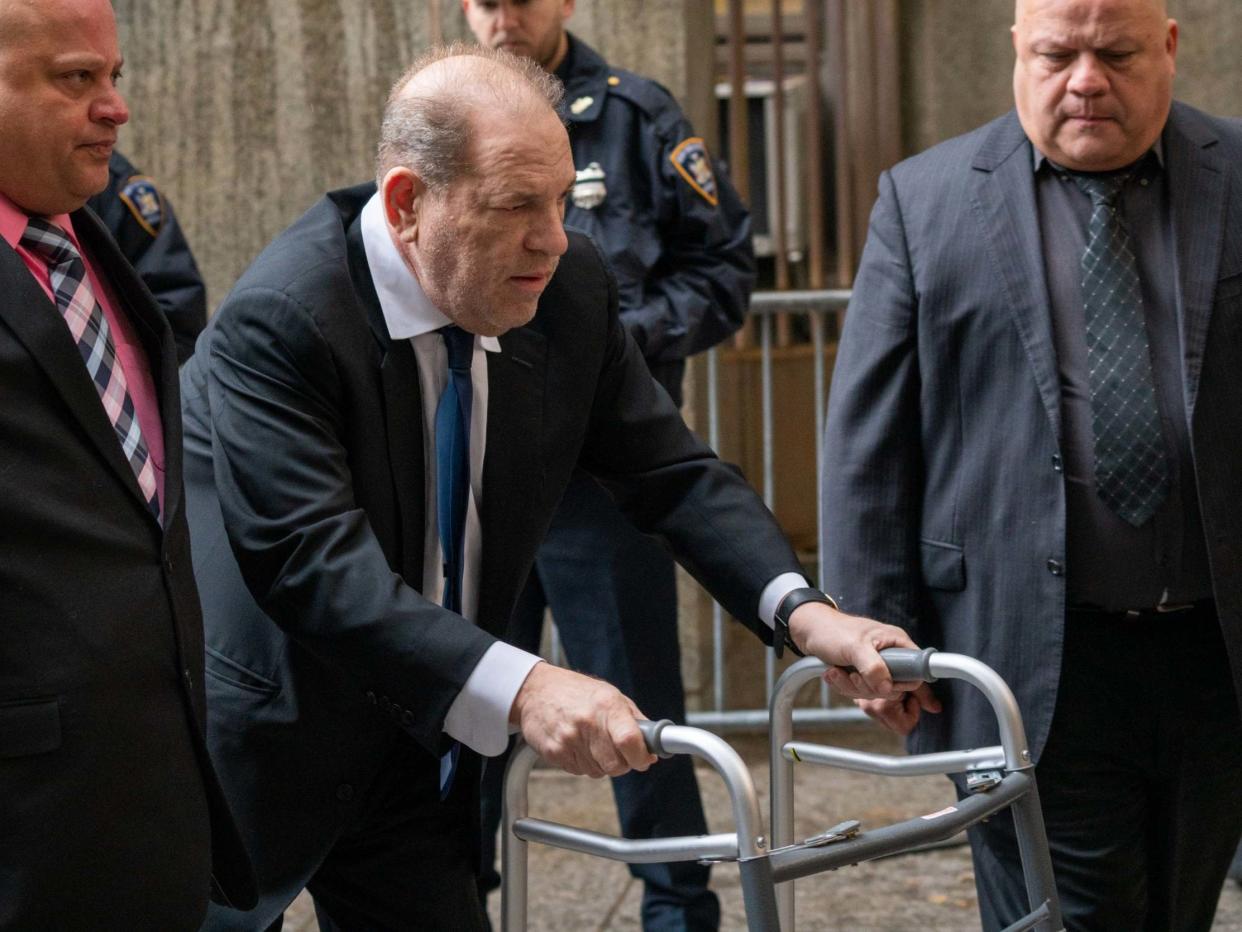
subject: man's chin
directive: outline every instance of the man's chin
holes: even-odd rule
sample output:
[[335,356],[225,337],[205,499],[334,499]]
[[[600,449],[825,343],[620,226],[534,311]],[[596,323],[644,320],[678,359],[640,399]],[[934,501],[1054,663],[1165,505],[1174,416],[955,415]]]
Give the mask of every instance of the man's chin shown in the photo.
[[72,180],[72,193],[76,196],[81,196],[83,202],[106,189],[109,181],[108,162],[92,164],[78,173]]
[[1085,133],[1077,134],[1060,148],[1060,158],[1051,156],[1061,166],[1070,170],[1091,172],[1108,171],[1124,167],[1132,163],[1138,156],[1130,154],[1124,145],[1124,141],[1117,138],[1111,133],[1106,134],[1095,127]]
[[501,329],[493,335],[498,336],[509,330],[526,325],[531,322],[537,312],[538,300],[510,307],[503,316],[498,318],[495,322]]

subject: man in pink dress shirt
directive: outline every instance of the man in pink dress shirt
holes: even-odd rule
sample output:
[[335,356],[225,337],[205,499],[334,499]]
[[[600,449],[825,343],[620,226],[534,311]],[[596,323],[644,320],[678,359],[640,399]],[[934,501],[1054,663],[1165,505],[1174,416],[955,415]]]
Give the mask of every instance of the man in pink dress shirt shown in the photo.
[[242,905],[253,900],[253,878],[203,746],[202,631],[182,501],[181,442],[175,349],[168,325],[96,217],[82,206],[107,183],[109,155],[129,112],[115,85],[122,69],[113,12],[108,0],[0,0],[0,460],[0,930],[128,929],[196,930],[211,896]]

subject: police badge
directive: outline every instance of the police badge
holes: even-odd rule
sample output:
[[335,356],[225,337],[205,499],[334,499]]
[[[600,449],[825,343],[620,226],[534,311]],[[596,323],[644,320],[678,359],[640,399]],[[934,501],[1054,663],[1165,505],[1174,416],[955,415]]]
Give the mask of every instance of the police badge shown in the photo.
[[119,193],[120,200],[124,203],[140,226],[152,237],[156,236],[162,226],[164,215],[160,194],[153,181],[145,176],[135,175],[128,179],[127,183]]
[[581,209],[592,209],[602,204],[606,197],[605,173],[599,163],[593,161],[585,168],[577,171],[571,197],[574,206]]
[[703,139],[699,137],[691,137],[684,140],[675,147],[669,157],[676,169],[697,193],[714,206],[717,204],[717,187],[710,161]]

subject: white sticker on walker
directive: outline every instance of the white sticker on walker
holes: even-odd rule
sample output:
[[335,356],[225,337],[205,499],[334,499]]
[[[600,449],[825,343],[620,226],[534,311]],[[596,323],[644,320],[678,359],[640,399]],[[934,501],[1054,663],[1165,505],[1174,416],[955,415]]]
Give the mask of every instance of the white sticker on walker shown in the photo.
[[927,820],[932,820],[954,812],[958,811],[957,807],[953,806],[949,806],[939,811],[921,816],[922,819]]

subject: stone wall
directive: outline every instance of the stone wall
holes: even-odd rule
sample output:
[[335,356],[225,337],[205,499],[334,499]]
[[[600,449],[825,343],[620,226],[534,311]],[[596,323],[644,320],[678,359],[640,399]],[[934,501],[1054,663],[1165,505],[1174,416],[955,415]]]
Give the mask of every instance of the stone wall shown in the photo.
[[[446,40],[469,36],[457,0],[438,0],[438,11],[426,0],[114,0],[126,62],[123,90],[133,111],[130,124],[122,131],[121,148],[171,196],[208,282],[210,305],[216,305],[260,249],[327,190],[369,178],[382,104],[392,83],[415,56],[429,45],[435,26]],[[679,94],[692,96],[688,109],[708,119],[710,86],[700,72],[711,59],[711,13],[708,0],[581,0],[571,26],[619,65],[653,75]]]

